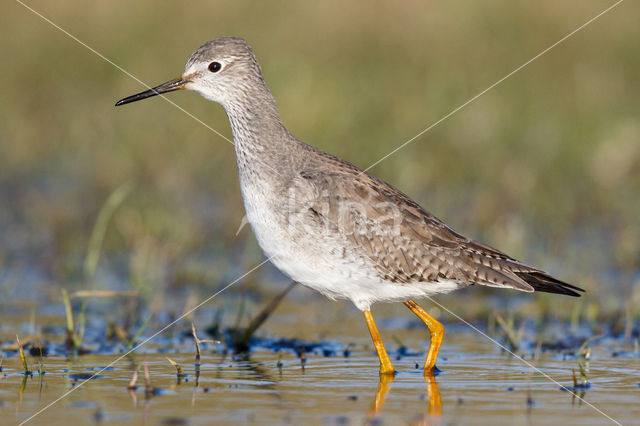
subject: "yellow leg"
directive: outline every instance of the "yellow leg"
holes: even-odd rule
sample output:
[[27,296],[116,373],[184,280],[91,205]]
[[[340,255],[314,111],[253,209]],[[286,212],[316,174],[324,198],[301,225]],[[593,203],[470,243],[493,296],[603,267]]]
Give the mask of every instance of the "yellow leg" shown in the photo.
[[395,370],[388,356],[385,348],[377,328],[374,321],[373,317],[370,311],[364,311],[363,313],[377,353],[380,363],[380,375],[390,374],[394,374]]
[[425,374],[431,374],[435,365],[436,358],[444,336],[444,326],[431,316],[413,301],[402,302],[417,316],[426,324],[430,332],[430,345],[425,362],[424,369]]

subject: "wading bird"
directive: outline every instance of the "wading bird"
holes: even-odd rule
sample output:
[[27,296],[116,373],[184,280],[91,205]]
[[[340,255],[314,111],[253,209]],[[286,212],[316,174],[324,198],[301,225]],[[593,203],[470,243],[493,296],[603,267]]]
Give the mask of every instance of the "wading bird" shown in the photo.
[[401,302],[422,320],[430,330],[431,339],[424,367],[425,374],[432,373],[445,328],[412,300],[418,298],[448,292],[475,284],[530,292],[537,291],[577,296],[582,289],[554,278],[545,272],[515,259],[491,247],[460,235],[399,190],[353,165],[296,139],[283,125],[273,97],[263,79],[261,69],[252,50],[245,40],[235,37],[221,37],[203,44],[189,57],[182,76],[143,92],[120,100],[117,106],[180,89],[192,90],[223,106],[229,118],[233,135],[242,194],[248,220],[263,251],[280,270],[294,280],[333,299],[350,299],[363,313],[380,361],[380,373],[384,375],[395,373],[369,309],[374,302]]

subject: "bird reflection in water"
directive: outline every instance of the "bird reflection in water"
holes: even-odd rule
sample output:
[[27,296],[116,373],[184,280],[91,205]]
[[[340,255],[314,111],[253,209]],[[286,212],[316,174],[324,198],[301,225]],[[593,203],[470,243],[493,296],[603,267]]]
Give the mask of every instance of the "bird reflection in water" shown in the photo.
[[[442,415],[442,401],[435,375],[431,374],[425,374],[426,392],[426,397],[427,405],[423,419],[419,424],[432,424],[435,420],[436,424]],[[367,416],[367,420],[372,420],[377,416],[382,413],[386,398],[390,391],[395,378],[394,375],[386,374],[381,374],[379,384],[371,408]]]

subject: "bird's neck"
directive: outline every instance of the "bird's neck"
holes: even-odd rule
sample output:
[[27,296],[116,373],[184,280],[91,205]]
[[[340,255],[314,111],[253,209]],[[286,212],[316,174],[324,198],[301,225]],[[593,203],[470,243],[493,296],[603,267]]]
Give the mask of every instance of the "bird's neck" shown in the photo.
[[288,133],[280,119],[274,98],[266,86],[263,83],[250,92],[245,92],[240,96],[223,104],[231,125],[234,141],[239,148],[249,144],[258,147],[266,148],[273,143],[277,143]]
[[255,90],[244,93],[236,99],[223,103],[231,125],[239,169],[241,177],[249,171],[269,174],[277,170],[277,165],[285,159],[295,140],[282,123],[273,96],[263,82],[261,85],[256,85]]

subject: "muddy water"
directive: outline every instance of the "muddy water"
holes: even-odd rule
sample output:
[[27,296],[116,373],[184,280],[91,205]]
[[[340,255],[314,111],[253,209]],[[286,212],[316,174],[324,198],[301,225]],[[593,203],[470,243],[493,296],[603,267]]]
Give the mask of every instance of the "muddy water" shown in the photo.
[[[440,424],[562,424],[612,424],[607,415],[624,424],[638,423],[640,418],[640,359],[619,342],[607,341],[594,345],[587,372],[590,388],[574,392],[560,390],[560,386],[519,361],[503,353],[490,341],[463,325],[449,326],[438,364],[442,371],[437,377],[426,380],[418,366],[424,361],[425,330],[408,326],[393,315],[383,315],[379,322],[398,373],[393,380],[380,382],[377,373],[377,362],[358,312],[322,301],[326,311],[322,321],[295,314],[301,306],[286,306],[269,320],[259,335],[270,338],[255,343],[248,358],[222,354],[220,345],[209,344],[203,353],[198,378],[195,371],[193,350],[172,350],[155,344],[150,351],[136,355],[137,364],[147,363],[153,390],[146,391],[142,372],[135,391],[126,389],[132,375],[132,360],[124,359],[105,371],[99,371],[118,356],[93,354],[68,359],[58,356],[44,358],[45,375],[24,378],[18,356],[5,357],[0,382],[0,414],[3,424],[18,424],[53,402],[50,407],[31,420],[31,424],[67,425],[73,423],[176,424],[288,423],[295,424],[402,424],[417,423]],[[577,361],[558,352],[545,352],[536,366],[565,387],[573,387],[572,369],[579,370]],[[277,352],[267,347],[279,338],[295,336],[322,342],[304,355],[305,362],[292,350],[284,348]],[[178,380],[175,369],[167,360],[167,356],[180,364],[187,376]],[[37,358],[28,356],[30,368],[37,370]],[[87,381],[96,372],[99,376]]]

